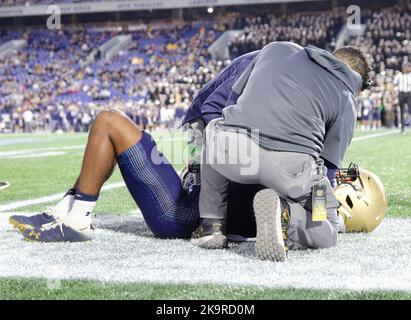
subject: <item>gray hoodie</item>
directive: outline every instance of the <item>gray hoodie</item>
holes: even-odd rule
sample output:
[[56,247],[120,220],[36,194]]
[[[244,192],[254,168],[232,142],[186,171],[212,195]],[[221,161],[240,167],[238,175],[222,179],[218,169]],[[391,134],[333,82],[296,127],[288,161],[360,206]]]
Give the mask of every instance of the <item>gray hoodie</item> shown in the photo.
[[290,42],[274,42],[264,47],[233,86],[233,90],[240,95],[237,103],[224,109],[222,127],[227,130],[234,130],[238,128],[259,129],[259,137],[258,142],[261,147],[271,150],[297,152],[311,154],[316,158],[320,156],[340,168],[344,155],[353,135],[356,121],[356,101],[355,97],[361,88],[362,81],[361,76],[327,51],[311,46],[305,48]]

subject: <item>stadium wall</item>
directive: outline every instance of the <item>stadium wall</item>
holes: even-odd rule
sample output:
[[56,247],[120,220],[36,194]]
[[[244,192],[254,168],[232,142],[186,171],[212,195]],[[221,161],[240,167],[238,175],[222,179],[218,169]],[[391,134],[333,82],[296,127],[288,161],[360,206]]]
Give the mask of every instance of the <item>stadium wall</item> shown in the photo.
[[[217,6],[240,5],[279,3],[304,2],[316,1],[318,0],[134,0],[132,1],[129,0],[125,1],[91,2],[71,3],[58,5],[61,15],[70,14],[93,13],[104,12],[127,11],[144,10],[172,9]],[[0,17],[35,16],[50,15],[50,9],[51,5],[33,5],[29,6],[13,6],[0,8]],[[322,0],[325,1],[331,2],[331,0]]]

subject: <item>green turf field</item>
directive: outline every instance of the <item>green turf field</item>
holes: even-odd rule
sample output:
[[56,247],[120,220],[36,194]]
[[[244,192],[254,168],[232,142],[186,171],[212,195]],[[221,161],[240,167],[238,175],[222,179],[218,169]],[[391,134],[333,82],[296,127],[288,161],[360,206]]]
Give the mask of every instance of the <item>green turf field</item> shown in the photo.
[[267,289],[249,286],[239,287],[225,287],[217,285],[188,285],[184,284],[176,285],[153,284],[143,283],[117,284],[80,280],[74,281],[62,281],[59,289],[49,290],[45,284],[45,279],[5,279],[0,280],[0,299],[76,299],[80,298],[89,299],[167,299],[183,300],[204,299],[228,299],[232,300],[255,299],[268,299],[285,300],[294,299],[303,300],[318,299],[322,300],[337,299],[362,299],[367,300],[384,299],[411,299],[411,293],[392,291],[369,291],[346,291],[290,289]]
[[[7,277],[0,274],[0,299],[69,299],[73,298],[88,299],[98,298],[107,299],[213,299],[380,299],[410,299],[410,293],[391,291],[311,290],[307,289],[261,288],[253,286],[227,287],[209,284],[166,284],[101,282],[77,279],[63,280],[58,289],[50,289],[46,284],[46,274],[44,279]],[[31,135],[17,134],[15,135],[0,135],[0,179],[10,182],[11,186],[6,190],[0,192],[0,207],[18,201],[36,199],[66,191],[74,181],[78,174],[87,137],[85,134],[64,134],[58,135],[36,134]],[[379,131],[377,132],[358,132],[349,150],[345,160],[347,165],[352,161],[380,176],[385,185],[389,201],[388,217],[411,218],[411,171],[409,170],[411,161],[411,134],[401,135],[396,132]],[[130,214],[137,209],[126,188],[118,187],[103,192],[95,210],[97,215]],[[170,136],[164,133],[155,134],[159,147],[173,163],[177,163],[176,168],[181,170],[185,151],[182,134],[178,133]],[[20,206],[6,212],[38,212],[54,202],[43,202],[35,205]],[[107,185],[123,181],[120,173],[117,168]]]

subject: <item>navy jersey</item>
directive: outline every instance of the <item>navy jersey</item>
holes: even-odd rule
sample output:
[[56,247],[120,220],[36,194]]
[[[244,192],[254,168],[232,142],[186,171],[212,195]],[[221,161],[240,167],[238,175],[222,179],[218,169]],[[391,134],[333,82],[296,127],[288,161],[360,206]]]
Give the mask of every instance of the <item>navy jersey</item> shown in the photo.
[[233,85],[238,79],[242,73],[257,55],[259,51],[255,51],[241,56],[232,61],[232,63],[221,71],[218,75],[207,83],[199,92],[191,104],[183,120],[181,126],[201,117],[206,124],[213,119],[222,116],[222,111],[225,107],[236,103],[238,96],[232,89]]

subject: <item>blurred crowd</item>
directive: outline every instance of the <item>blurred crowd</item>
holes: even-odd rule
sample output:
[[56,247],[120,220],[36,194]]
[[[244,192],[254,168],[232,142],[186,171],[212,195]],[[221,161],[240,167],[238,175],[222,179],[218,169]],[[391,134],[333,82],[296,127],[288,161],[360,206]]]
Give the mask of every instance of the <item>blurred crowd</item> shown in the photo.
[[132,36],[131,44],[110,60],[99,59],[89,64],[85,63],[101,44],[113,37],[122,33],[118,31],[67,29],[63,31],[33,30],[23,33],[19,37],[27,40],[28,45],[16,54],[0,60],[0,93],[0,130],[23,131],[45,130],[50,131],[62,130],[87,131],[92,119],[99,110],[109,107],[123,110],[142,127],[148,129],[161,125],[169,129],[181,118],[198,90],[224,67],[224,62],[211,60],[207,49],[221,32],[221,26],[210,24],[197,25],[193,24],[175,25],[163,24],[126,32]]
[[[399,118],[400,114],[397,88],[395,84],[395,77],[401,70],[403,66],[411,62],[411,10],[403,7],[393,7],[391,8],[370,12],[365,16],[367,28],[363,36],[350,39],[346,44],[354,45],[362,47],[372,65],[374,72],[374,79],[375,85],[369,90],[363,92],[359,98],[359,108],[358,112],[362,130],[377,129],[382,126],[386,127],[399,126]],[[411,113],[411,106],[408,106],[408,113]]]
[[[0,44],[11,39],[26,39],[27,46],[6,58],[0,58],[0,131],[87,131],[92,120],[99,110],[109,107],[123,110],[141,127],[149,130],[159,126],[169,129],[175,126],[201,87],[228,65],[229,61],[211,59],[208,48],[227,27],[223,22],[202,21],[195,23],[162,23],[112,28],[75,28],[58,31],[34,29],[26,31],[0,31]],[[398,126],[398,100],[394,79],[404,63],[410,61],[411,51],[411,11],[404,8],[392,7],[373,12],[365,12],[363,18],[367,28],[363,37],[350,39],[347,43],[362,47],[373,65],[375,85],[372,89],[363,92],[359,98],[359,121],[363,130]],[[313,44],[331,51],[335,48],[336,38],[346,16],[345,10],[333,12],[293,13],[286,16],[269,14],[256,16],[240,15],[233,23],[233,28],[245,30],[229,44],[231,59],[250,51],[260,49],[269,42],[283,40],[291,41],[304,45]],[[131,35],[132,41],[114,57],[108,60],[98,56],[98,47],[114,37],[123,34]],[[95,62],[89,57],[96,57]]]
[[[350,39],[345,44],[361,47],[366,54],[374,70],[373,78],[375,85],[369,90],[363,91],[359,99],[358,121],[362,130],[378,129],[384,126],[390,128],[394,126],[398,127],[400,114],[397,89],[394,82],[395,76],[400,72],[403,65],[411,61],[411,12],[410,8],[394,6],[376,11],[365,11],[362,19],[366,26],[366,30],[363,36]],[[330,51],[335,50],[336,38],[346,16],[345,10],[337,10],[333,13],[296,14],[287,16],[281,15],[269,15],[254,17],[240,17],[236,23],[236,28],[245,28],[243,32],[233,39],[229,46],[231,58],[234,58],[244,53],[258,49],[273,41],[292,41],[304,46],[308,44],[312,44]]]
[[297,43],[303,46],[313,45],[330,50],[330,46],[335,45],[335,39],[343,23],[343,15],[338,13],[323,12],[321,13],[299,13],[284,15],[267,14],[262,16],[247,16],[238,18],[235,25],[236,29],[245,29],[242,33],[233,39],[229,46],[230,54],[232,58],[261,48],[267,44],[274,41],[289,41]]

